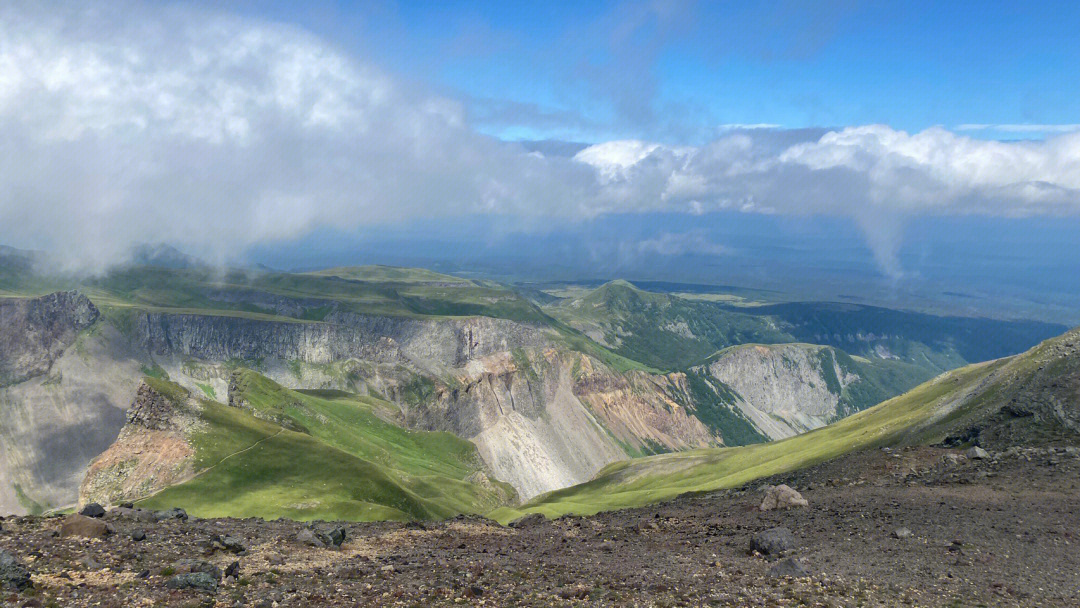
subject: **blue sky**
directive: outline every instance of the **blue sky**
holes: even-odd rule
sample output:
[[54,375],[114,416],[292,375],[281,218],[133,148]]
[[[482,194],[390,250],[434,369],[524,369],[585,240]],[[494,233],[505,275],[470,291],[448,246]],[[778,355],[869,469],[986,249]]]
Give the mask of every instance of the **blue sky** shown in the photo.
[[0,244],[52,251],[70,271],[97,272],[127,260],[139,243],[167,243],[216,263],[263,262],[282,267],[381,261],[488,269],[498,275],[660,278],[718,284],[795,285],[815,298],[875,292],[887,301],[925,302],[950,291],[990,309],[1073,318],[1080,305],[1080,187],[1080,2],[698,2],[671,0],[608,2],[281,2],[267,1],[53,0],[0,5]]
[[[939,125],[955,130],[964,125],[1066,125],[1080,122],[1080,79],[1069,76],[1080,63],[1080,2],[671,2],[405,2],[313,3],[301,8],[252,3],[244,9],[304,26],[407,77],[467,101],[477,128],[504,138],[548,138],[596,141],[618,138],[642,138],[677,143],[701,143],[726,124],[774,124],[789,128],[881,123],[912,132]],[[1046,133],[1033,129],[964,129],[965,133],[984,138],[1038,138]]]

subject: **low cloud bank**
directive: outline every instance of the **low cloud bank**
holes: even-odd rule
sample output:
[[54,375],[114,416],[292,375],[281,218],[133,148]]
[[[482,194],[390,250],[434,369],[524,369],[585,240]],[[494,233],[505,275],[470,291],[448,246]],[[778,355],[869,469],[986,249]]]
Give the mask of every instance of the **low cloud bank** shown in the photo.
[[[830,131],[735,127],[705,146],[691,147],[636,141],[605,142],[568,155],[548,155],[471,130],[462,104],[409,85],[299,29],[201,9],[123,5],[121,20],[112,7],[35,5],[0,7],[0,242],[58,252],[72,270],[96,270],[124,260],[136,243],[171,242],[205,259],[227,261],[253,245],[295,238],[322,226],[356,227],[411,219],[484,213],[524,218],[542,224],[615,213],[670,211],[700,214],[728,208],[754,213],[839,215],[856,219],[885,273],[902,273],[896,258],[905,218],[928,214],[979,214],[1009,216],[1080,214],[1080,133],[1067,133],[1044,141],[1004,142],[978,140],[935,128],[911,135],[879,124]],[[697,237],[681,245],[670,235],[657,235],[646,247],[658,253],[687,249],[723,251]]]

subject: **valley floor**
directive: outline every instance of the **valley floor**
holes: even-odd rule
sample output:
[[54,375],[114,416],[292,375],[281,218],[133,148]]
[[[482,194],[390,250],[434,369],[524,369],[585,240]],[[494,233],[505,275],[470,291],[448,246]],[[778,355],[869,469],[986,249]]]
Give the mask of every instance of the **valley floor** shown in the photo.
[[[0,604],[18,606],[357,606],[485,605],[490,606],[602,605],[607,606],[1080,606],[1080,451],[1073,448],[1014,449],[979,461],[947,457],[960,451],[925,448],[862,452],[746,488],[681,499],[650,507],[503,527],[477,517],[422,524],[345,524],[347,539],[340,550],[308,547],[295,540],[305,524],[282,520],[199,520],[146,523],[106,516],[115,533],[103,540],[54,537],[59,519],[22,516],[1,521],[0,546],[23,562],[33,575],[33,591],[0,591]],[[799,546],[790,554],[802,560],[812,577],[798,579],[771,577],[769,571],[776,563],[748,551],[752,535],[778,525],[790,529]],[[239,576],[225,579],[214,594],[166,588],[166,580],[184,559],[210,560],[222,569],[239,559]],[[761,484],[782,482],[800,490],[810,506],[787,511],[759,512]],[[207,554],[206,543],[214,535],[234,535],[248,550],[238,557],[225,552]],[[145,530],[146,541],[130,540],[135,530]],[[910,529],[911,537],[894,538],[899,528]]]

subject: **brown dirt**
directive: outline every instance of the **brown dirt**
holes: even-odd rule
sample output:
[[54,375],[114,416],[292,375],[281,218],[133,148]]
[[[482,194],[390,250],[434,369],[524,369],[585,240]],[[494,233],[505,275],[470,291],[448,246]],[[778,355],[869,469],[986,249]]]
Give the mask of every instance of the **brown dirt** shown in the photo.
[[[526,606],[1080,606],[1080,489],[1080,460],[1076,451],[1026,450],[989,460],[951,463],[942,458],[956,452],[931,447],[865,452],[738,490],[681,499],[658,506],[507,528],[476,517],[422,525],[347,524],[349,536],[342,550],[303,548],[292,539],[304,524],[289,521],[201,520],[147,524],[118,519],[111,521],[118,533],[103,541],[53,538],[59,520],[32,516],[3,520],[0,546],[24,560],[31,570],[36,590],[30,593],[0,592],[0,603],[35,606],[418,606],[439,605]],[[167,569],[183,558],[208,559],[223,568],[236,557],[222,553],[205,556],[204,542],[213,534],[235,535],[249,547],[249,555],[240,556],[241,577],[224,582],[215,594],[166,589]],[[794,554],[804,560],[813,576],[802,579],[775,579],[766,575],[772,563],[747,551],[752,534],[776,526],[788,527],[801,545]],[[761,484],[782,482],[797,488],[809,502],[809,507],[780,512],[759,512]],[[133,530],[144,529],[149,537],[139,544],[129,539]],[[79,563],[87,555],[104,567],[93,571]],[[900,526],[913,531],[909,539],[891,537]]]

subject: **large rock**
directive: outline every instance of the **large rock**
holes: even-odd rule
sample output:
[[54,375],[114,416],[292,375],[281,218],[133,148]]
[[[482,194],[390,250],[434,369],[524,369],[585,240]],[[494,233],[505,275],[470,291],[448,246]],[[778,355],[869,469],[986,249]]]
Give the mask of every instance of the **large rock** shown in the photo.
[[976,460],[980,460],[989,458],[988,452],[982,448],[977,446],[973,446],[965,451],[964,453],[969,459]]
[[1,549],[0,550],[0,588],[20,591],[31,586],[31,578],[28,569],[18,560],[12,555]]
[[345,529],[339,526],[324,528],[306,528],[300,531],[296,537],[297,541],[303,544],[310,546],[323,548],[328,547],[340,547],[343,543],[346,537],[346,533]]
[[300,544],[321,548],[325,548],[328,544],[329,538],[320,538],[321,535],[310,529],[305,528],[296,535],[296,539]]
[[204,572],[193,572],[189,573],[178,574],[170,578],[166,582],[166,587],[173,589],[193,589],[209,593],[213,593],[217,591],[218,581],[209,574]]
[[95,502],[92,502],[85,505],[79,512],[79,514],[87,517],[98,518],[104,517],[106,513],[104,508],[99,504]]
[[215,582],[221,580],[222,573],[219,567],[209,561],[196,559],[181,559],[176,564],[176,570],[178,574],[197,573],[203,573],[213,578]]
[[751,538],[750,549],[767,556],[777,556],[797,548],[797,543],[791,531],[786,528],[781,527],[777,527],[757,533]]
[[512,528],[525,528],[544,523],[546,519],[541,513],[532,513],[516,519],[509,523],[508,526]]
[[163,521],[172,520],[185,521],[188,519],[188,515],[184,509],[176,507],[162,511],[158,511],[153,514],[156,521]]
[[760,511],[768,511],[776,509],[787,509],[797,507],[804,507],[808,505],[807,501],[799,492],[784,484],[772,486],[767,489],[763,500],[760,506]]
[[88,538],[105,538],[111,531],[108,525],[99,519],[88,517],[78,514],[73,514],[66,517],[62,522],[60,532],[61,537],[67,537],[76,536]]

